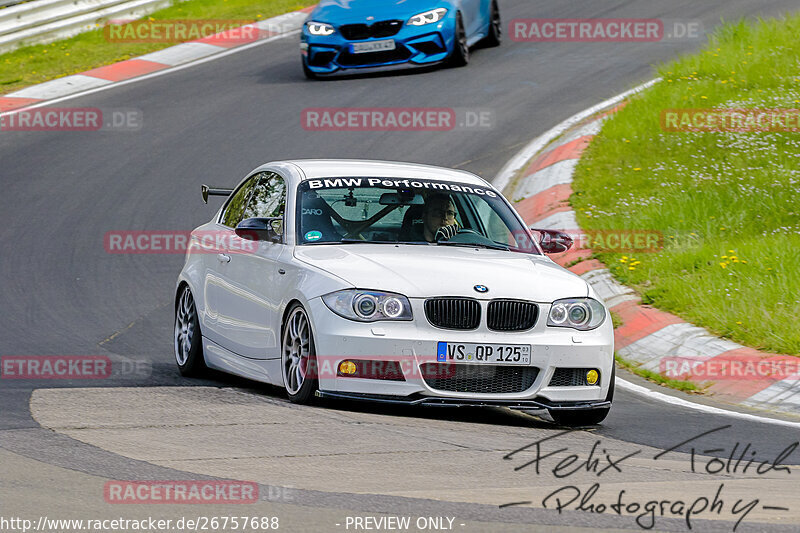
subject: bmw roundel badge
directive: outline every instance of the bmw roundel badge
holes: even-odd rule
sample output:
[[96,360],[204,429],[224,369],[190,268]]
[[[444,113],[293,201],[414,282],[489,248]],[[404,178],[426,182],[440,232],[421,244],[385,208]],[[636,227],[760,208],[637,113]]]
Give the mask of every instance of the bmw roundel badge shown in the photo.
[[488,287],[487,287],[484,285],[475,285],[474,288],[475,291],[481,293],[485,293],[489,291]]

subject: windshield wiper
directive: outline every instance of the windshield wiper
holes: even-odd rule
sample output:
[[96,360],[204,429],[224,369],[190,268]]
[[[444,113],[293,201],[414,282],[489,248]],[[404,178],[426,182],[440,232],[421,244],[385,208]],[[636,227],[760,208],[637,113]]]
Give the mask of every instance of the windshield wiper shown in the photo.
[[332,244],[397,244],[397,241],[385,241],[367,240],[348,238],[343,238],[339,241]]
[[365,240],[349,238],[344,238],[338,241],[323,241],[312,243],[306,243],[306,245],[331,245],[354,244],[383,244],[406,245],[430,246],[435,244],[437,245],[458,247],[479,248],[483,248],[495,250],[510,251],[510,247],[502,245],[496,245],[481,243],[462,243],[443,241],[435,243],[430,243],[422,241],[387,241]]
[[406,245],[426,245],[430,244],[426,242],[408,241],[391,241],[365,240],[348,238],[344,238],[339,241],[328,242],[324,244],[390,244],[399,245],[401,244]]
[[490,249],[497,250],[509,251],[510,248],[508,246],[487,244],[485,243],[466,243],[458,242],[440,241],[436,243],[441,246],[468,247],[474,247]]

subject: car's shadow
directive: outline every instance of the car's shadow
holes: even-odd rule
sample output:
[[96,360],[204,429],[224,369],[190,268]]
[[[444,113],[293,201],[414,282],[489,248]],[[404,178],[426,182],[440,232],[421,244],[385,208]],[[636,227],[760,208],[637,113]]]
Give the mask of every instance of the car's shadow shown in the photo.
[[419,75],[448,69],[447,65],[432,65],[434,66],[416,67],[411,68],[405,67],[401,67],[379,71],[367,72],[350,71],[333,75],[325,76],[321,76],[309,81],[324,82],[331,82],[341,80],[356,80],[370,78],[381,78]]
[[[524,412],[498,407],[453,407],[431,406],[413,406],[398,404],[387,404],[364,401],[336,399],[324,399],[316,398],[311,405],[319,409],[341,412],[347,412],[404,418],[410,418],[426,420],[440,420],[512,427],[522,427],[536,429],[553,429],[558,427],[553,423]],[[206,379],[193,380],[186,385],[227,387],[236,388],[257,396],[268,398],[272,401],[280,401],[290,407],[295,406],[288,399],[283,388],[254,381],[216,371],[210,371]]]

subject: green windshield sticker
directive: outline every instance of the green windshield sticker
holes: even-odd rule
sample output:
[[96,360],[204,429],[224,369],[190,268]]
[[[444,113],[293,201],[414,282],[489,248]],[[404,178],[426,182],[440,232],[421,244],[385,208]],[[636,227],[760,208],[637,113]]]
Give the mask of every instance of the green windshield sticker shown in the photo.
[[314,230],[315,231],[311,231],[307,232],[304,236],[305,241],[316,241],[322,238],[322,233]]

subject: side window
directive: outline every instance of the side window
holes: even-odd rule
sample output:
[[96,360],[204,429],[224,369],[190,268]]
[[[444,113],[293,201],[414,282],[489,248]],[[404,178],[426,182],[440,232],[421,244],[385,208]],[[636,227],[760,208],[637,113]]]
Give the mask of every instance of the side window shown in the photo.
[[236,191],[226,206],[221,218],[220,222],[226,226],[235,228],[243,218],[247,202],[250,197],[259,175],[252,177],[241,187]]
[[286,203],[286,185],[284,179],[276,173],[270,172],[258,173],[258,181],[255,187],[254,192],[244,212],[243,219],[258,217],[262,218],[283,217]]

